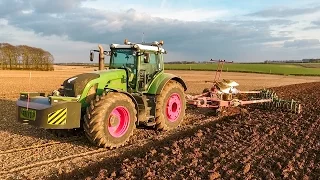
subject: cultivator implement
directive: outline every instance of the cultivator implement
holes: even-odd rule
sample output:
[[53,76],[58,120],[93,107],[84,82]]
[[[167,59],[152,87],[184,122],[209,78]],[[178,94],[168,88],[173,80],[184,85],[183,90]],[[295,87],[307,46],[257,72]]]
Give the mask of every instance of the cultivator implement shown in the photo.
[[300,113],[302,108],[300,102],[293,100],[287,100],[281,99],[273,92],[269,90],[263,90],[261,91],[240,91],[234,94],[230,93],[221,93],[212,91],[203,93],[203,94],[193,96],[191,95],[187,95],[187,104],[192,105],[199,108],[210,108],[215,110],[218,112],[225,108],[232,107],[240,107],[248,105],[254,105],[254,107],[263,109],[274,110],[279,110],[296,113]]
[[300,113],[302,108],[300,102],[293,100],[285,100],[278,97],[274,91],[266,89],[255,91],[241,91],[236,88],[239,84],[234,81],[230,80],[224,79],[220,82],[220,75],[222,71],[223,65],[226,62],[219,60],[219,64],[215,76],[211,89],[204,89],[202,94],[196,95],[187,95],[186,97],[188,105],[192,105],[199,108],[210,108],[214,110],[218,113],[224,109],[230,107],[240,107],[248,105],[258,108],[273,110],[279,110],[296,113]]
[[264,109],[274,110],[278,110],[279,109],[283,111],[287,111],[299,114],[301,112],[302,108],[301,104],[299,102],[292,99],[290,100],[285,100],[278,97],[275,92],[274,92],[270,90],[264,90],[262,91],[261,92],[261,98],[268,98],[272,100],[273,101],[269,102],[262,103],[260,107]]

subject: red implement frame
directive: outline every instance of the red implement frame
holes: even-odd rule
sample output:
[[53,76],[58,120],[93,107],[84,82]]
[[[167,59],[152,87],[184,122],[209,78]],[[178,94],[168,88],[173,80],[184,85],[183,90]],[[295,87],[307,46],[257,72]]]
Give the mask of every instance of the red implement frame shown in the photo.
[[[224,63],[234,63],[232,62],[228,62],[224,60],[212,60],[212,59],[209,61],[213,61],[218,62],[218,64],[213,83],[213,85],[209,91],[196,96],[187,95],[187,103],[191,105],[193,105],[197,107],[210,108],[217,109],[221,107],[233,107],[251,104],[261,103],[272,102],[272,99],[262,99],[246,100],[242,100],[236,97],[246,94],[259,94],[262,92],[260,91],[239,91],[235,94],[227,93],[223,93],[219,94],[219,91],[217,87],[216,88],[216,83],[218,83],[223,69]],[[223,94],[225,94],[230,97],[226,99],[225,99]],[[205,81],[208,82],[212,82],[210,81]]]

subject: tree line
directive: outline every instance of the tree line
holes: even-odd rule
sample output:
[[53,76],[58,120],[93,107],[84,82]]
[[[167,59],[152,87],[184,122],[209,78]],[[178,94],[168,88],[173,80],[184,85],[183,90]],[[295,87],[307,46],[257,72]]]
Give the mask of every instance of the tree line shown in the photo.
[[54,58],[51,53],[40,48],[32,47],[26,45],[22,45],[14,46],[8,43],[0,43],[0,69],[19,70],[21,69],[36,70],[50,71],[54,70],[53,66],[54,60]]

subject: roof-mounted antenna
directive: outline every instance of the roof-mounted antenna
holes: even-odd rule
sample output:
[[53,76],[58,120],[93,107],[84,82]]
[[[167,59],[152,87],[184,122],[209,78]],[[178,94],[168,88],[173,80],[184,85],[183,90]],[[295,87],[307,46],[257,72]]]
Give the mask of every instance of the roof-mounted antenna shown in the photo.
[[144,33],[143,31],[142,38],[142,43],[144,43]]

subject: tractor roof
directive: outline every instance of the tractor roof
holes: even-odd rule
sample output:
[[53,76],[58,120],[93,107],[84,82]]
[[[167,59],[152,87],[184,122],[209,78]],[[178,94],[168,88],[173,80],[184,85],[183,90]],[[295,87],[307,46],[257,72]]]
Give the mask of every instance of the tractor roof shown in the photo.
[[117,49],[127,49],[134,48],[138,50],[141,50],[154,51],[163,53],[167,52],[162,48],[163,42],[163,41],[158,42],[156,41],[155,41],[151,43],[132,43],[127,41],[129,40],[125,39],[124,44],[112,44],[111,43],[110,48]]

